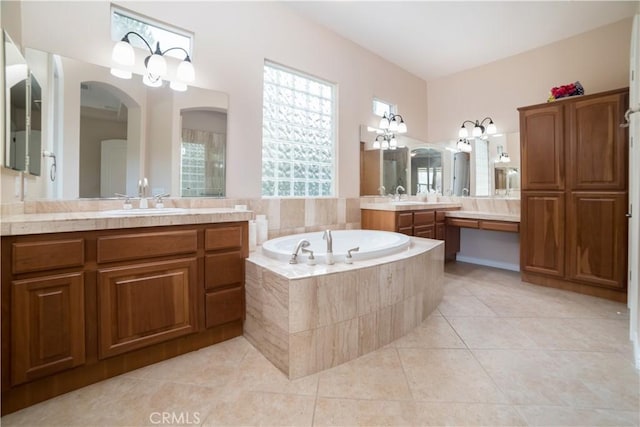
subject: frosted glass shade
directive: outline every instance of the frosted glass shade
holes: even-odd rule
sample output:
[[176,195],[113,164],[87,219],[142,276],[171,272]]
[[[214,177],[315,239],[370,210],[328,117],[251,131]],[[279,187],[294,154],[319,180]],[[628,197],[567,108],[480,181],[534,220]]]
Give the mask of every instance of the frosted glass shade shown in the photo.
[[176,78],[180,81],[186,83],[192,83],[195,79],[195,71],[193,66],[190,61],[184,60],[178,66],[176,74]]
[[492,122],[491,121],[487,127],[487,133],[491,135],[496,133],[497,131],[495,124]]
[[472,136],[477,137],[481,136],[483,132],[482,131],[481,127],[479,125],[475,125],[472,132]]
[[150,87],[160,87],[162,84],[162,79],[159,77],[153,77],[155,78],[150,77],[149,73],[148,73],[143,76],[143,83],[146,85]]
[[385,117],[384,117],[380,120],[379,127],[384,130],[385,129],[389,129],[390,124],[388,119]]
[[146,68],[148,73],[152,75],[161,77],[165,75],[167,71],[167,65],[165,60],[160,54],[154,54],[147,58]]
[[407,127],[405,123],[404,122],[400,122],[398,126],[398,128],[397,132],[400,133],[406,133],[407,131]]
[[459,138],[467,138],[468,136],[468,130],[463,126],[462,126],[459,131],[459,135],[458,133]]
[[116,64],[121,65],[127,67],[133,67],[135,61],[135,57],[134,50],[130,43],[123,41],[117,42],[112,51],[112,59]]

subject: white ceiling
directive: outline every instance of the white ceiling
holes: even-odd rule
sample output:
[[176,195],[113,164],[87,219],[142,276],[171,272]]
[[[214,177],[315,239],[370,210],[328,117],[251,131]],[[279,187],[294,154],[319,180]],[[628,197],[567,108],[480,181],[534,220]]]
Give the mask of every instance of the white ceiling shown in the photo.
[[427,81],[485,64],[542,46],[633,16],[638,6],[637,1],[552,1],[534,2],[522,1],[500,2],[461,1],[294,1],[285,3],[298,13],[322,25],[405,69]]

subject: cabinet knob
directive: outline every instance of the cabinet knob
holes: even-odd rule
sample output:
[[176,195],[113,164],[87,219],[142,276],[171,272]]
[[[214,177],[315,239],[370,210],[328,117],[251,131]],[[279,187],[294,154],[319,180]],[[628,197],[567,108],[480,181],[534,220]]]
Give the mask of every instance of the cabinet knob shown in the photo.
[[625,215],[627,218],[631,218],[632,216],[632,214],[630,213],[625,213]]

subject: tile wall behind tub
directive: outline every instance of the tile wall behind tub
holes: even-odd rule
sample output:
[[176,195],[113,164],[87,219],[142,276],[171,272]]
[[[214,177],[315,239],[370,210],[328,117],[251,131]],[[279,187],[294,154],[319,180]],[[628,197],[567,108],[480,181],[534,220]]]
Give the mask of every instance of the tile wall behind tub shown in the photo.
[[[262,214],[266,215],[269,222],[269,238],[292,234],[323,230],[328,228],[335,229],[355,229],[360,228],[360,198],[300,198],[226,199],[204,198],[168,198],[164,200],[165,207],[197,208],[231,208],[239,204],[244,204],[257,215]],[[31,213],[73,212],[106,210],[122,208],[122,200],[111,199],[101,200],[80,199],[62,201],[42,200],[3,204],[0,211],[2,215],[7,215]],[[134,208],[137,204],[137,200],[133,200]]]

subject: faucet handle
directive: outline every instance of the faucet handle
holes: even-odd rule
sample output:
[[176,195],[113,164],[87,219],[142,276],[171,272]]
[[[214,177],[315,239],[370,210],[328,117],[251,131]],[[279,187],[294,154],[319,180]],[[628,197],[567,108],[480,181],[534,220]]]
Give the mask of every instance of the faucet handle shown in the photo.
[[359,247],[357,247],[355,248],[350,249],[347,251],[347,255],[345,257],[345,263],[350,264],[354,263],[353,262],[352,252],[357,252],[359,251]]
[[302,247],[301,249],[302,253],[308,253],[309,255],[307,260],[307,264],[310,265],[316,265],[316,263],[313,251],[305,248],[306,247]]

